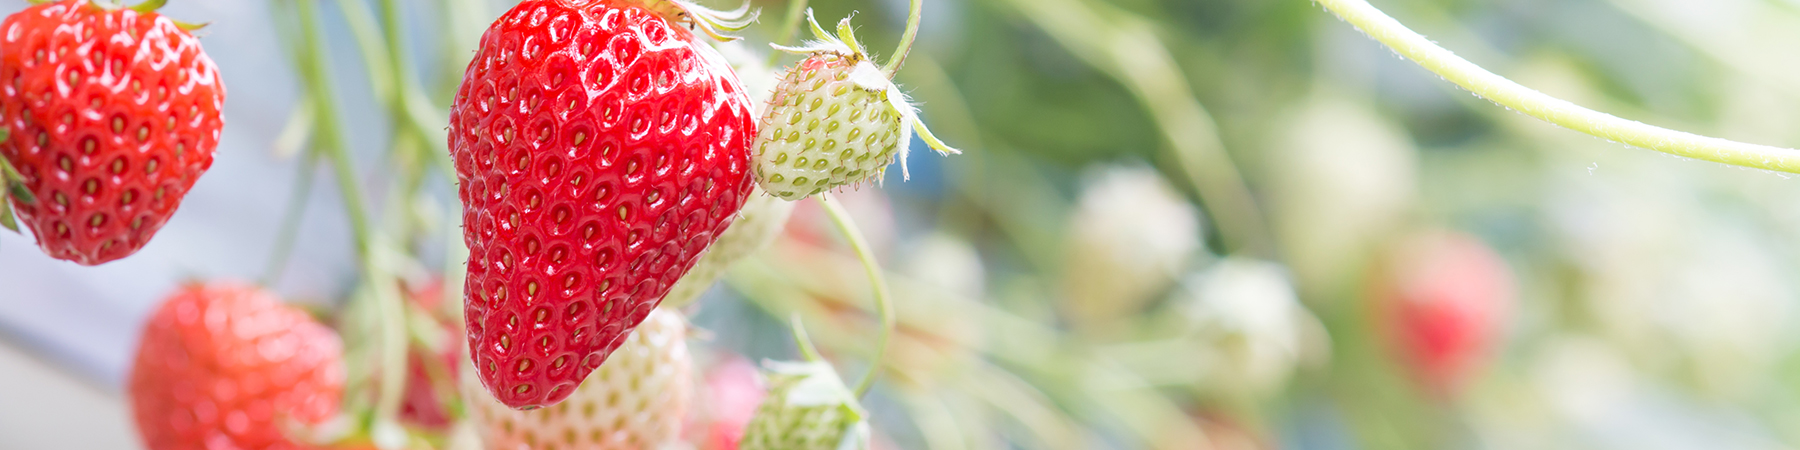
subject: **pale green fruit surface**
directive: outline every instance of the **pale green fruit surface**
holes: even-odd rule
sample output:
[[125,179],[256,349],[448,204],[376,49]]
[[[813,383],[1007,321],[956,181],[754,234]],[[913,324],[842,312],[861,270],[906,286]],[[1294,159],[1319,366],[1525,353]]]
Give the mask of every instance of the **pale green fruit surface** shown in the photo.
[[770,392],[759,407],[739,443],[738,450],[863,450],[869,448],[869,430],[864,413],[853,394],[844,384],[829,364],[823,361],[807,362],[771,362],[765,363]]
[[[840,186],[879,180],[887,168],[902,151],[902,138],[911,138],[903,115],[890,100],[887,81],[872,64],[857,55],[818,51],[791,68],[782,77],[762,118],[753,154],[753,171],[760,187],[781,199],[796,200]],[[871,70],[878,82],[870,82]]]

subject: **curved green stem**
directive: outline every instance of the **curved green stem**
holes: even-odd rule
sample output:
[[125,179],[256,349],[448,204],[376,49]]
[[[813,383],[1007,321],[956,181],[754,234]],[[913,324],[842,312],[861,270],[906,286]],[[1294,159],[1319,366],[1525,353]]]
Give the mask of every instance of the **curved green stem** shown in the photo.
[[868,242],[847,212],[829,193],[822,193],[817,196],[818,201],[833,223],[844,236],[862,264],[870,280],[874,293],[874,301],[881,327],[869,370],[857,383],[855,391],[859,397],[868,391],[879,374],[883,358],[896,325],[888,287],[881,269]]
[[1800,150],[1737,142],[1658,127],[1585,108],[1531,89],[1486,70],[1439,46],[1390,17],[1364,0],[1314,0],[1371,37],[1414,62],[1475,94],[1538,119],[1570,129],[1619,143],[1685,157],[1740,166],[1800,174]]
[[790,316],[790,330],[795,341],[796,347],[800,353],[804,361],[811,362],[823,361],[823,358],[816,348],[804,327],[800,314],[797,311]]
[[909,14],[904,31],[895,51],[889,58],[889,62],[883,67],[883,71],[891,78],[895,75],[904,62],[917,35],[920,21],[922,16],[922,0],[910,0]]

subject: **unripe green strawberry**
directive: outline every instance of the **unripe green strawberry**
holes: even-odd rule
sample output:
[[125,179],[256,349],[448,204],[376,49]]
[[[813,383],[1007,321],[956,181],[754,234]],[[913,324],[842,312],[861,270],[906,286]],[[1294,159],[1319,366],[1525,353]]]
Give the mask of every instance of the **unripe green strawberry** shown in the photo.
[[856,41],[847,18],[839,22],[837,37],[824,32],[808,11],[808,19],[818,40],[796,48],[776,46],[780,50],[809,55],[784,73],[759,123],[759,131],[754,149],[754,173],[761,188],[783,199],[796,200],[833,188],[879,180],[898,155],[904,175],[907,155],[914,130],[939,154],[960,153],[941,142],[918,120],[916,108]]
[[864,450],[869,448],[870,432],[866,416],[855,395],[840,379],[829,363],[822,361],[798,362],[770,362],[765,362],[769,391],[747,428],[738,446],[739,450],[825,450],[848,449]]
[[739,211],[739,215],[707,250],[689,271],[678,280],[663,300],[662,307],[678,308],[691,303],[704,293],[737,261],[763,248],[780,234],[794,209],[795,203],[772,196],[759,189],[754,190]]
[[668,448],[678,442],[696,386],[692,359],[686,344],[687,330],[685,319],[671,309],[657,308],[631,333],[605,363],[592,373],[563,401],[553,406],[530,410],[515,410],[487,395],[474,383],[465,383],[472,417],[489,449],[572,449],[627,450]]

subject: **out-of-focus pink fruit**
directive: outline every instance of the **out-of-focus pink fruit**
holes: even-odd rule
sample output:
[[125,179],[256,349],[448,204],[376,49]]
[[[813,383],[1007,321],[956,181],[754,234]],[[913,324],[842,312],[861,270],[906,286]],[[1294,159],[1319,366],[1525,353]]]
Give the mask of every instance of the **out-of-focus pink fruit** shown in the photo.
[[705,425],[702,449],[711,450],[736,450],[738,442],[760,403],[767,394],[755,365],[745,358],[733,355],[725,357],[705,375],[706,397],[702,402]]
[[1513,278],[1504,260],[1482,241],[1464,234],[1440,231],[1413,236],[1394,248],[1384,272],[1376,281],[1376,295],[1392,342],[1408,370],[1431,394],[1448,396],[1455,393],[1487,356],[1514,296]]

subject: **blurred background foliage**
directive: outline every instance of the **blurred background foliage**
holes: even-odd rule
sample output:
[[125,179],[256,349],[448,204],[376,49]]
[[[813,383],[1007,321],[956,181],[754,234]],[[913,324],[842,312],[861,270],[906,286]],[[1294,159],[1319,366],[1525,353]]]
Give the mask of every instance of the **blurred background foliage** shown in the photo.
[[[886,197],[898,226],[889,267],[972,264],[934,253],[936,242],[961,242],[979,255],[980,282],[967,298],[901,290],[901,315],[973,329],[939,331],[974,351],[930,384],[891,383],[880,398],[912,412],[910,421],[876,411],[877,426],[904,448],[1059,448],[1787,448],[1800,443],[1793,351],[1795,186],[1787,176],[1680,159],[1628,148],[1546,125],[1475,98],[1386,50],[1307,1],[962,0],[929,3],[920,50],[900,76],[941,136],[970,152],[957,158],[916,157],[913,181],[845,197]],[[1795,61],[1800,5],[1778,0],[1396,0],[1377,4],[1425,35],[1501,74],[1565,99],[1660,125],[1758,143],[1794,147]],[[1446,228],[1475,236],[1505,257],[1512,295],[1490,313],[1492,342],[1456,393],[1434,392],[1388,336],[1396,325],[1383,315],[1381,261],[1408,237]],[[1233,295],[1280,303],[1280,289],[1208,289],[1208,280],[1257,278],[1257,261],[1272,261],[1307,313],[1292,326],[1258,326],[1209,320],[1187,303],[1230,304]],[[740,269],[731,286],[771,313],[808,308],[806,298],[766,301],[751,278],[856,280],[854,271],[793,271],[782,246]],[[823,18],[856,12],[871,48],[885,49],[900,27],[899,2],[820,1],[813,4]],[[736,320],[723,297],[702,306],[702,324]],[[1122,215],[1126,224],[1087,224],[1084,214]],[[822,339],[855,353],[867,338]],[[1210,313],[1253,323],[1258,312]],[[1165,219],[1184,215],[1198,220],[1186,229]],[[1199,235],[1197,245],[1181,243],[1182,230]],[[1027,399],[999,398],[1011,385]],[[1175,204],[1143,198],[1167,191]],[[1159,179],[1142,189],[1125,180]],[[859,297],[854,287],[831,297]]]

